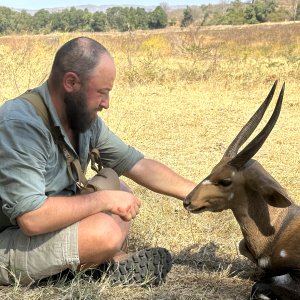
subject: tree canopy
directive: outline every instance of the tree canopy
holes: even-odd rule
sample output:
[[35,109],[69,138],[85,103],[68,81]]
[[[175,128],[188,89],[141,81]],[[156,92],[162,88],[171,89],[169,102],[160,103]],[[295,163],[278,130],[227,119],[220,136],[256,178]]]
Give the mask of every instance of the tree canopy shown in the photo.
[[93,13],[84,8],[84,10],[73,7],[57,12],[50,12],[45,9],[38,10],[33,16],[24,10],[20,12],[12,10],[6,7],[0,6],[0,34],[21,33],[33,33],[70,32],[81,31],[90,32],[121,31],[153,29],[157,29],[178,24],[182,27],[197,25],[206,26],[204,25],[251,24],[266,22],[273,22],[287,20],[300,20],[300,0],[293,0],[293,9],[278,5],[280,0],[257,0],[246,3],[240,0],[234,0],[229,3],[224,2],[215,5],[187,6],[185,9],[181,10],[182,14],[181,18],[176,20],[170,16],[170,10],[166,3],[156,7],[153,11],[147,11],[143,8],[123,7],[120,6],[108,8],[105,12],[98,11]]
[[165,28],[168,24],[168,16],[161,6],[157,6],[154,11],[146,12],[144,8],[113,7],[106,10],[106,12],[98,12],[92,13],[87,10],[77,9],[74,6],[69,9],[65,9],[60,12],[55,12],[51,13],[47,10],[43,9],[37,11],[33,16],[24,11],[20,12],[14,11],[6,7],[0,7],[0,34],[16,32],[17,33],[27,32],[40,33],[48,33],[57,31],[64,32],[84,31],[89,32],[97,32],[113,30],[120,31],[124,31],[142,29],[146,29]]

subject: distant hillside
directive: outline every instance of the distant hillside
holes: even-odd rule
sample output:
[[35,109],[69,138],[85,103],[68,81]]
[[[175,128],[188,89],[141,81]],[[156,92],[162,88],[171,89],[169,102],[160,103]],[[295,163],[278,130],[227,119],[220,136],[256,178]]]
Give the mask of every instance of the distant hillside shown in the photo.
[[[121,5],[83,5],[67,6],[51,8],[43,8],[51,12],[60,12],[66,9],[71,9],[69,8],[74,7],[77,9],[87,10],[93,13],[98,11],[105,12],[109,8],[115,7],[117,6],[138,8],[136,7],[144,8],[147,12],[152,11],[157,7],[155,6],[134,5],[128,4]],[[167,10],[171,15],[177,11],[181,14],[183,9],[187,8],[187,5],[172,5],[166,4]],[[283,7],[288,10],[293,10],[296,0],[278,0],[279,7]],[[25,10],[31,15],[35,14],[38,10],[34,10],[18,8],[9,8],[15,11],[20,11]],[[221,0],[219,2],[211,5],[217,7],[225,3],[228,5],[234,0],[225,2]],[[195,5],[189,6],[200,9],[203,5]],[[242,0],[242,2],[249,3],[253,2],[250,0]]]
[[[116,7],[116,6],[137,8],[138,7],[143,8],[147,11],[152,11],[157,7],[155,6],[154,6],[132,5],[128,4],[129,5],[86,5],[68,6],[52,8],[44,8],[44,9],[49,11],[50,12],[60,12],[64,10],[65,9],[71,9],[69,8],[74,7],[77,9],[85,10],[86,9],[91,12],[93,13],[99,11],[104,12],[109,8]],[[182,9],[186,8],[186,5],[168,5],[168,10],[173,10]],[[10,8],[15,11],[20,11],[25,10],[29,13],[33,15],[34,13],[38,11],[39,10],[31,10],[19,8]]]

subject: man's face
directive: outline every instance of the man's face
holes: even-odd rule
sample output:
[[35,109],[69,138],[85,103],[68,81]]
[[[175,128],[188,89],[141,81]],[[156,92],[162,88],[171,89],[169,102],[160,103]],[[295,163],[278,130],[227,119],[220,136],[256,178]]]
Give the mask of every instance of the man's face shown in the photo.
[[115,65],[112,59],[109,55],[105,54],[101,58],[100,63],[91,74],[86,82],[80,82],[80,90],[66,93],[64,98],[66,109],[66,113],[70,128],[79,132],[84,132],[90,128],[97,117],[97,113],[103,109],[109,109],[109,93],[113,87],[113,85],[116,75]]

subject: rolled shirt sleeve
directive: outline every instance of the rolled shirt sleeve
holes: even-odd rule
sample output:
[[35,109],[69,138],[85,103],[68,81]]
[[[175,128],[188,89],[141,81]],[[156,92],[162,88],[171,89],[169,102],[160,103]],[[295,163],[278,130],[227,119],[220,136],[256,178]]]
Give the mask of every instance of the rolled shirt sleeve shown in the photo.
[[68,174],[66,162],[62,152],[54,141],[51,133],[42,120],[36,113],[35,109],[27,100],[15,99],[9,101],[0,107],[0,159],[1,163],[0,174],[0,231],[5,228],[11,225],[16,225],[16,218],[22,214],[36,209],[40,207],[50,195],[74,195],[76,188],[75,184]]
[[[16,217],[28,211],[36,209],[42,205],[47,197],[45,193],[45,177],[46,163],[48,159],[47,154],[50,147],[49,140],[49,133],[42,130],[42,126],[28,113],[22,107],[25,103],[19,102],[17,106],[9,104],[1,109],[3,109],[1,113],[7,115],[1,119],[0,126],[1,135],[0,136],[0,159],[1,163],[0,174],[0,192],[3,212],[10,220],[11,224],[16,224]],[[16,111],[10,111],[18,106],[23,113]]]
[[[0,230],[12,224],[16,226],[16,218],[23,213],[37,209],[43,204],[49,195],[73,195],[76,191],[76,184],[68,174],[67,165],[63,153],[53,138],[52,134],[37,114],[34,107],[28,101],[17,98],[6,102],[0,108],[0,159],[1,163],[0,174],[0,223]],[[56,111],[52,103],[46,81],[39,87],[35,89],[42,96],[51,116],[54,126],[59,127],[66,143],[74,156],[80,160],[82,168],[86,171],[90,158],[89,153],[93,147],[99,149],[103,166],[113,168],[120,176],[133,167],[135,163],[144,157],[141,152],[123,142],[117,135],[112,132],[101,118],[97,117],[90,129],[83,133],[79,134],[79,148],[77,153],[70,142],[61,124]]]

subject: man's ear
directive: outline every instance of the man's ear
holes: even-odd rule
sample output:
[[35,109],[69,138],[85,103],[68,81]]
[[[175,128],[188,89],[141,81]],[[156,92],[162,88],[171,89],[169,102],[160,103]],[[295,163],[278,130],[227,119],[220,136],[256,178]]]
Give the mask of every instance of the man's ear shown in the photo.
[[78,76],[75,72],[68,72],[64,74],[63,79],[63,85],[66,92],[75,92],[79,90],[81,85],[80,80]]

